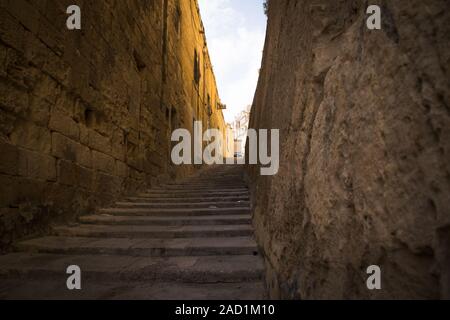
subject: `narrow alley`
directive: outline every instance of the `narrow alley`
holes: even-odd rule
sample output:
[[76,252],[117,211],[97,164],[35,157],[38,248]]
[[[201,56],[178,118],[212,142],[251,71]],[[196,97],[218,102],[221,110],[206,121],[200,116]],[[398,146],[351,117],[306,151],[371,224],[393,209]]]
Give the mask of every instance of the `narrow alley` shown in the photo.
[[349,300],[450,299],[450,0],[70,0],[0,0],[0,299],[45,299],[258,300],[256,312],[267,311],[272,300]]

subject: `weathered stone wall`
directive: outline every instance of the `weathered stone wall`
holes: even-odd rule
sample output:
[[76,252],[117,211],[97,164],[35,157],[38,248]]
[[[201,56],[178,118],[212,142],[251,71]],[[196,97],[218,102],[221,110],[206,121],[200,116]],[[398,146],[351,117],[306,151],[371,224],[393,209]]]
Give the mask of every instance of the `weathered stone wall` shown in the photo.
[[[450,51],[448,46],[450,34],[448,0],[351,1],[277,0],[270,1],[268,30],[261,73],[251,116],[251,128],[280,128],[280,171],[275,177],[260,177],[258,168],[250,168],[250,177],[253,181],[254,218],[258,241],[266,256],[268,287],[272,298],[450,298],[450,100],[449,83]],[[366,25],[366,10],[369,3],[382,6],[382,30],[369,31]],[[379,265],[382,270],[382,290],[369,291],[366,286],[366,268],[371,265]]]
[[[42,230],[51,222],[91,212],[97,206],[106,204],[125,194],[140,190],[157,182],[184,176],[194,170],[188,166],[172,167],[170,160],[170,134],[173,129],[181,127],[192,129],[194,118],[206,122],[225,131],[222,112],[213,107],[212,114],[206,112],[206,94],[218,101],[217,89],[211,68],[207,69],[209,59],[196,0],[109,0],[105,1],[17,0],[0,0],[0,249],[5,247],[18,237]],[[82,14],[82,30],[69,31],[66,27],[67,7],[73,4],[80,5]],[[194,80],[194,50],[200,54],[199,63],[202,74],[197,85]]]

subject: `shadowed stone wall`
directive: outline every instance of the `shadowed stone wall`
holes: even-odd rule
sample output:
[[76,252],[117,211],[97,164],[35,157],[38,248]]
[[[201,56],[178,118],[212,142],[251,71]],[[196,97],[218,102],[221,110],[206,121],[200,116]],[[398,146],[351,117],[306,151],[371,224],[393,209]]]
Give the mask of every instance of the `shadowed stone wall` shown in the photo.
[[[268,287],[272,298],[450,298],[449,284],[450,260],[450,113],[449,70],[450,62],[448,1],[356,1],[270,0],[268,13],[269,21],[262,68],[251,116],[251,128],[280,129],[280,171],[275,177],[260,177],[258,168],[250,168],[254,208],[254,221],[258,241],[266,257]],[[366,26],[366,9],[369,4],[379,4],[382,9],[382,30],[369,30]],[[369,291],[366,286],[366,268],[371,265],[380,265],[382,272],[382,290]]]
[[[192,130],[193,120],[200,120],[213,127],[226,130],[222,113],[217,107],[219,99],[196,0],[111,0],[103,1],[19,0],[0,0],[0,249],[8,246],[16,238],[42,230],[51,222],[65,219],[92,212],[95,207],[109,203],[122,195],[141,190],[158,182],[180,178],[192,172],[193,168],[185,166],[175,168],[170,165],[170,135],[173,129],[182,128]],[[67,7],[74,4],[81,6],[81,30],[69,31],[66,27]],[[197,51],[200,75],[199,79],[194,79],[194,57]],[[210,95],[210,107],[206,101]]]

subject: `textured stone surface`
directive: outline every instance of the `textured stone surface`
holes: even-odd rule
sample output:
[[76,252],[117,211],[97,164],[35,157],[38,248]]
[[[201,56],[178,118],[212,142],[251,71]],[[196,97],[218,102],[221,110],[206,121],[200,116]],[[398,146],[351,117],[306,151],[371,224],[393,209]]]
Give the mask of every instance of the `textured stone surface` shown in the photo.
[[[78,1],[82,14],[82,31],[70,31],[66,29],[67,7],[74,3],[57,0],[0,0],[0,251],[20,236],[42,230],[51,221],[91,212],[94,207],[111,202],[121,195],[138,191],[162,181],[183,177],[192,172],[190,166],[174,167],[170,165],[170,132],[180,127],[192,130],[193,120],[202,120],[204,125],[226,130],[222,112],[215,107],[219,100],[213,72],[210,64],[196,0],[184,0]],[[198,84],[194,81],[194,52],[199,53],[201,74]],[[208,94],[211,100],[211,109],[206,104]],[[30,209],[22,214],[24,206]]]
[[[259,243],[266,255],[268,284],[272,298],[449,298],[450,151],[449,30],[448,1],[370,1],[382,7],[382,31],[369,31],[366,26],[364,2],[347,0],[333,1],[308,0],[298,1],[270,0],[268,32],[260,78],[251,115],[251,126],[255,128],[281,128],[280,172],[275,177],[260,177],[258,168],[249,169],[253,184],[255,227]],[[379,264],[382,270],[382,290],[370,291],[366,288],[366,267]]]

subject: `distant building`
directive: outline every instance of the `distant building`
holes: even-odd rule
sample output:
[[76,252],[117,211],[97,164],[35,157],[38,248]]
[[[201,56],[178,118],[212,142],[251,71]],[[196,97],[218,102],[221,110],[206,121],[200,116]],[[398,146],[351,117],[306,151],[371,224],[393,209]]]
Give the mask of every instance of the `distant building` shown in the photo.
[[225,152],[224,154],[225,158],[232,158],[234,155],[234,147],[235,149],[234,142],[234,134],[233,127],[231,124],[227,124],[227,130],[225,146]]
[[250,116],[251,106],[250,104],[245,110],[240,113],[235,117],[235,121],[233,122],[234,140],[234,152],[243,155],[245,154],[245,148],[248,130]]

